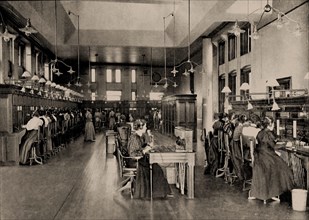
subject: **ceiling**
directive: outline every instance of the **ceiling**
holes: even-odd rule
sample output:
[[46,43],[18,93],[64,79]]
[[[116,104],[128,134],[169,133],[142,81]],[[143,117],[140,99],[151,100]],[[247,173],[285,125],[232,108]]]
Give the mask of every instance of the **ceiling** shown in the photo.
[[[192,53],[200,50],[202,37],[206,37],[214,31],[223,22],[233,22],[237,20],[247,20],[247,15],[266,4],[266,0],[190,0],[135,0],[102,0],[56,1],[45,0],[41,1],[7,1],[6,5],[11,14],[22,17],[25,25],[25,18],[30,18],[33,27],[39,31],[39,36],[45,40],[47,47],[61,59],[66,60],[77,60],[79,47],[81,62],[88,62],[90,56],[90,61],[108,64],[147,65],[152,65],[164,66],[164,48],[167,48],[167,65],[173,65],[175,51],[175,60],[176,64],[188,59],[188,42],[190,41],[190,48]],[[256,19],[261,11],[251,14],[251,19]],[[189,17],[190,19],[190,33],[189,30]],[[68,11],[73,12],[69,16]],[[165,19],[165,31],[164,26]]]

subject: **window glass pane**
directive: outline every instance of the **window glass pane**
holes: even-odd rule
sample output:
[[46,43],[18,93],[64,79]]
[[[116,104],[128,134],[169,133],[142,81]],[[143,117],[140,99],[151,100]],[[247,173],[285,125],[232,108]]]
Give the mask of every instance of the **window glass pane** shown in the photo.
[[219,112],[223,112],[224,110],[224,101],[225,97],[224,93],[221,92],[225,85],[225,74],[223,74],[219,76],[219,92],[218,90],[219,98]]
[[235,60],[236,54],[236,36],[231,34],[231,35],[228,36],[228,49],[229,61],[233,60],[234,58]]
[[[240,86],[244,83],[248,83],[250,86],[250,84],[251,68],[246,68],[241,70],[240,79]],[[245,91],[241,90],[240,92],[240,96],[241,94],[244,98],[245,97],[245,93],[250,91]]]
[[149,99],[152,100],[161,100],[164,94],[163,92],[150,92],[149,95]]
[[131,81],[132,83],[136,83],[136,70],[135,69],[131,71]]
[[219,65],[223,64],[225,61],[224,59],[225,55],[225,42],[223,41],[222,40],[219,44]]
[[135,101],[136,99],[136,92],[134,91],[132,91],[132,101]]
[[115,81],[118,83],[122,82],[121,81],[121,70],[120,69],[116,69],[115,76]]
[[92,68],[91,71],[91,82],[96,82],[96,72],[94,68]]
[[241,33],[240,38],[240,55],[243,55],[248,53],[249,51],[250,53],[250,40],[249,36],[251,33],[251,26],[252,25],[248,24],[241,29],[245,30],[245,32],[243,33]]
[[120,101],[121,99],[122,92],[120,91],[106,91],[107,102],[108,101]]
[[95,101],[95,95],[96,97],[95,93],[91,93],[91,100],[94,101]]
[[[228,80],[228,85],[231,90],[230,96],[231,95],[236,95],[236,71],[232,71],[234,72],[229,73]],[[234,97],[230,100],[235,100],[235,97]]]
[[107,75],[106,82],[112,82],[112,70],[111,69],[107,69],[106,72],[106,77]]

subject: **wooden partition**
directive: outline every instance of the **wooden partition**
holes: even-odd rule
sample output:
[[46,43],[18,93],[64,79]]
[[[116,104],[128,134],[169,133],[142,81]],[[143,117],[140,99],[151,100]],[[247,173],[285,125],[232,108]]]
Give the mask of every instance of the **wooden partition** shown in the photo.
[[[234,111],[236,114],[245,113],[249,114],[254,113],[260,116],[266,115],[267,116],[271,116],[275,121],[275,132],[282,139],[292,140],[294,139],[303,140],[308,143],[309,141],[309,95],[301,95],[303,96],[292,97],[276,98],[275,100],[278,105],[280,109],[272,112],[273,99],[250,100],[250,102],[253,106],[253,110],[247,110],[247,101],[237,101],[231,102],[233,109],[230,111]],[[294,128],[294,134],[292,133]]]
[[67,100],[58,100],[45,98],[41,96],[28,93],[21,92],[19,87],[15,85],[0,85],[0,165],[15,164],[19,164],[19,146],[21,139],[25,132],[25,129],[22,128],[22,125],[26,124],[31,117],[32,112],[36,109],[46,109],[50,108],[69,109],[74,109],[79,107],[80,103],[74,102]]
[[197,124],[196,105],[196,94],[184,94],[182,95],[177,95],[167,96],[162,99],[162,115],[163,125],[162,129],[162,133],[170,136],[174,136],[174,131],[175,127],[182,127],[187,128],[193,130],[193,141],[196,141],[196,128]]

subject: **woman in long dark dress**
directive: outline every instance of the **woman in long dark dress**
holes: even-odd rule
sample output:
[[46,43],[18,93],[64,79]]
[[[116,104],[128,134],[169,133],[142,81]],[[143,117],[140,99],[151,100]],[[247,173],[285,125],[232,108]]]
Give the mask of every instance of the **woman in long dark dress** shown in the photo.
[[84,141],[95,141],[95,131],[92,119],[92,115],[90,111],[88,109],[85,116],[86,117],[85,132]]
[[275,137],[272,131],[273,127],[273,123],[271,119],[266,118],[261,121],[261,126],[262,130],[257,134],[257,141],[258,143],[254,151],[254,155],[252,160],[253,166],[253,174],[251,191],[249,191],[249,199],[259,199],[264,200],[265,204],[267,199],[272,199],[278,201],[280,201],[279,197],[283,192],[291,190],[293,186],[293,177],[291,169],[288,166],[276,153],[274,149],[275,143]]
[[[138,156],[143,156],[138,162],[138,166],[136,178],[136,181],[133,187],[134,191],[133,198],[144,198],[148,199],[151,195],[150,188],[150,166],[148,158],[146,153],[151,148],[148,143],[144,142],[143,134],[147,131],[146,125],[146,121],[138,119],[134,122],[133,126],[135,133],[131,135],[128,144],[128,152],[129,156],[133,157]],[[160,166],[156,163],[152,164],[153,182],[153,193],[152,191],[153,198],[164,198],[171,193],[171,190]]]

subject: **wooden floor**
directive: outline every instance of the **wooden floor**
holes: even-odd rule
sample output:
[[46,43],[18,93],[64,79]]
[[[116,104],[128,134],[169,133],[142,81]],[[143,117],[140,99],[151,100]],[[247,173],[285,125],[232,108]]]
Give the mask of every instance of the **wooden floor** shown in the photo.
[[[171,185],[175,195],[165,200],[131,200],[128,192],[120,193],[115,192],[120,182],[116,158],[112,155],[106,154],[104,133],[98,133],[95,142],[83,142],[83,136],[71,143],[67,148],[43,165],[6,167],[0,167],[1,188],[0,219],[70,219],[158,219],[162,220],[169,219],[309,219],[309,213],[292,211],[289,199],[280,203],[272,202],[264,205],[262,201],[247,201],[247,192],[242,192],[240,185],[231,186],[224,183],[223,179],[218,179],[203,174],[203,167],[195,167],[195,199],[190,200],[180,194],[175,187]],[[168,141],[168,138],[161,135],[158,139]]]

